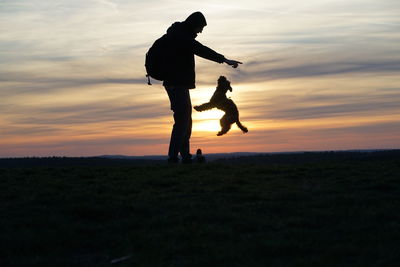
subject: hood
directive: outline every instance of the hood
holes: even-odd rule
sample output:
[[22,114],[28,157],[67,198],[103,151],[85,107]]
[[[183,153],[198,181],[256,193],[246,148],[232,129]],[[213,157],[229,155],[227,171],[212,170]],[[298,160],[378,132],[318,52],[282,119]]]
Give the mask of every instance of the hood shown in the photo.
[[205,19],[204,15],[200,12],[193,12],[185,21],[181,22],[176,22],[171,25],[167,30],[167,34],[186,34],[192,37],[192,38],[196,38],[197,37],[197,33],[195,31],[196,28],[203,27],[207,25],[206,19]]
[[195,28],[202,27],[206,26],[207,24],[206,20],[204,16],[201,12],[195,12],[191,14],[184,22],[188,27],[194,30]]

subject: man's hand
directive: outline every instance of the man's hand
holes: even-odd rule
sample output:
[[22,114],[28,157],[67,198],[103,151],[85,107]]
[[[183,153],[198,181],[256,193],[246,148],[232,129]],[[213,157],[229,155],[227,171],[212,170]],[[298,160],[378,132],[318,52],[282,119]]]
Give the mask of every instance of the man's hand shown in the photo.
[[243,64],[244,63],[234,60],[225,59],[225,61],[223,61],[234,68],[237,68],[239,64]]

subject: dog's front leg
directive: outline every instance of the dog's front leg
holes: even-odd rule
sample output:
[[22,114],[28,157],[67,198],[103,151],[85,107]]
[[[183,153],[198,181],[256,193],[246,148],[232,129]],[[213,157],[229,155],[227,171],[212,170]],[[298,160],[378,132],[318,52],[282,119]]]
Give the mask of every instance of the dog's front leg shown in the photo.
[[214,108],[214,105],[210,102],[206,102],[208,103],[201,104],[203,105],[195,106],[194,107],[195,110],[200,112],[203,111],[208,110]]

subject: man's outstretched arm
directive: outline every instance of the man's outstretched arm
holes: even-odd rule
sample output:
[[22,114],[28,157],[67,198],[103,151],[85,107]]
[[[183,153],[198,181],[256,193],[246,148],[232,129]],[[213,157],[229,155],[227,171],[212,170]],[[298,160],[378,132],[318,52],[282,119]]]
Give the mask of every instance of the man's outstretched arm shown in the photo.
[[229,66],[230,64],[233,68],[237,68],[239,64],[243,64],[244,63],[234,60],[225,59],[225,60],[224,62],[228,64]]
[[202,45],[199,41],[194,40],[194,52],[197,56],[220,63],[226,63],[234,68],[238,68],[238,64],[242,64],[243,63],[235,60],[226,59],[223,55],[218,53],[211,49],[206,46]]

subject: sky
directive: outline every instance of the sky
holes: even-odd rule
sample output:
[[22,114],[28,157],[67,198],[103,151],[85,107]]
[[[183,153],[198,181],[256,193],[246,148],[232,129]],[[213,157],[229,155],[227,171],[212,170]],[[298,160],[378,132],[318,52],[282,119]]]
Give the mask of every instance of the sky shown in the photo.
[[0,0],[0,157],[127,155],[162,155],[167,153],[173,120],[167,95],[161,83],[156,81],[152,86],[147,85],[144,66],[144,55],[155,40],[160,37],[173,22],[185,20],[192,12],[201,11],[209,23],[198,37],[198,41],[231,59],[244,62],[238,69],[196,57],[196,89],[191,90],[192,104],[197,105],[208,101],[215,89],[218,77],[223,74],[230,80],[234,91],[228,94],[238,106],[242,123],[250,130],[245,135],[234,125],[229,133],[221,137],[216,136],[223,112],[215,110],[200,113],[193,110],[192,153],[199,147],[206,153],[306,151],[362,149],[400,149],[400,0],[283,0],[277,1],[245,0],[196,1],[170,0]]

